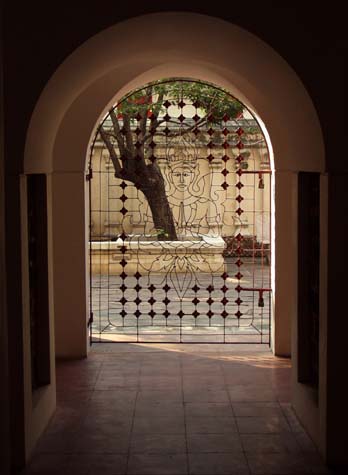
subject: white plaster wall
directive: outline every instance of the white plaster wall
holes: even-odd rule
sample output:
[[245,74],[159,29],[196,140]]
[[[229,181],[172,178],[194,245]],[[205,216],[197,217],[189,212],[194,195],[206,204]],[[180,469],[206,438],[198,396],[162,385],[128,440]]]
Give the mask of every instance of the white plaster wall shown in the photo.
[[275,265],[274,282],[272,286],[272,299],[273,307],[272,330],[272,346],[275,353],[284,356],[290,356],[291,352],[291,329],[292,323],[297,315],[297,173],[290,171],[276,171],[274,178],[275,194],[274,207],[275,221],[273,241],[274,241],[272,258]]
[[[178,12],[154,14],[138,17],[116,25],[95,36],[81,46],[62,64],[45,88],[34,112],[28,133],[25,161],[26,173],[55,170],[65,171],[80,170],[85,165],[86,145],[99,118],[103,116],[108,107],[121,98],[123,94],[152,80],[164,77],[188,77],[206,80],[226,88],[261,117],[271,137],[278,168],[286,170],[318,170],[324,167],[323,146],[319,123],[310,99],[295,73],[280,56],[255,36],[236,26],[222,20],[202,15]],[[70,154],[61,154],[65,140],[70,140]],[[297,130],[296,141],[291,131],[283,125],[285,121]],[[144,43],[144,31],[152,31]],[[79,134],[75,129],[78,122]]]
[[84,171],[73,173],[62,173],[56,172],[49,175],[52,203],[51,211],[52,229],[52,257],[51,261],[54,281],[53,293],[55,324],[56,355],[62,358],[79,358],[87,356],[87,347],[88,331],[87,327],[88,311],[86,292],[88,278],[86,260],[87,253],[86,230],[86,220],[88,224],[88,212],[85,208],[85,185],[86,181]]

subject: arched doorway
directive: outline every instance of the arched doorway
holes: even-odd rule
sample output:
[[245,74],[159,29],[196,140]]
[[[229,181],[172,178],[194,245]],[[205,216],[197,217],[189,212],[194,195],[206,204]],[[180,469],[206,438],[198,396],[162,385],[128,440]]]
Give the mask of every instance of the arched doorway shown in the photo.
[[92,145],[87,175],[90,188],[90,341],[210,343],[270,343],[271,304],[271,160],[266,140],[256,119],[249,109],[225,90],[201,81],[175,78],[153,82],[129,93],[112,108],[99,126]]
[[[317,116],[308,94],[292,69],[271,48],[243,29],[218,19],[196,14],[180,13],[162,13],[135,18],[109,28],[89,40],[65,61],[47,85],[36,106],[28,132],[25,156],[25,173],[46,173],[48,182],[50,296],[51,331],[55,338],[56,353],[60,356],[85,356],[88,350],[87,255],[88,211],[85,207],[86,180],[85,169],[91,138],[96,125],[96,117],[100,117],[128,91],[162,77],[187,77],[205,80],[225,88],[254,111],[260,123],[265,123],[272,142],[274,156],[275,182],[274,197],[277,220],[272,222],[272,235],[275,241],[273,257],[274,273],[272,305],[273,309],[272,344],[275,353],[286,355],[290,353],[290,322],[295,319],[297,307],[296,274],[297,244],[296,240],[297,214],[297,171],[324,171],[324,150],[321,132]],[[151,41],[143,42],[143,30],[152,31]],[[70,230],[57,237],[57,229]]]

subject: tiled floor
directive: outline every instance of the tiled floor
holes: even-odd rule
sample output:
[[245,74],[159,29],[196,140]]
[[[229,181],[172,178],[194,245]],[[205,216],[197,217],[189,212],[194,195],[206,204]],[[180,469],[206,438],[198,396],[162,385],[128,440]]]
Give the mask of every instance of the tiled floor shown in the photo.
[[190,474],[194,475],[263,474],[318,474],[327,473],[311,441],[298,422],[289,402],[290,360],[272,357],[267,347],[258,345],[166,345],[96,344],[87,360],[61,363],[57,366],[58,402],[57,411],[48,429],[40,441],[26,474],[103,475],[129,474],[134,475],[159,475]]

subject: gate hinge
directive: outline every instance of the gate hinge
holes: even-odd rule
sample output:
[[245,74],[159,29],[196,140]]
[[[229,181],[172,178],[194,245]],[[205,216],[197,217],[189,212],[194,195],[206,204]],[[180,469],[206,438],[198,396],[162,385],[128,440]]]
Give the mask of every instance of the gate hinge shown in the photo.
[[93,311],[92,313],[91,311],[90,316],[88,320],[87,327],[90,327],[93,322]]
[[93,171],[91,167],[89,167],[88,172],[86,175],[86,180],[89,181],[93,178]]

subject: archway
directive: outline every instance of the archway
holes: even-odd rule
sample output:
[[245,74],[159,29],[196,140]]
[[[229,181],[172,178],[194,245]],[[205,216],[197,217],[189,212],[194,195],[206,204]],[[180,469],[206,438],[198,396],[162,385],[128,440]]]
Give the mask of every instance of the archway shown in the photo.
[[[278,219],[273,223],[275,280],[273,284],[273,348],[276,354],[290,354],[290,324],[296,313],[296,260],[297,256],[296,227],[297,171],[324,171],[324,151],[320,127],[315,110],[303,86],[294,72],[273,50],[248,32],[218,19],[195,14],[179,13],[162,13],[135,18],[101,32],[79,48],[62,64],[44,90],[33,114],[27,138],[25,157],[25,174],[46,173],[48,181],[50,288],[51,329],[55,325],[56,354],[60,356],[83,356],[87,354],[87,262],[86,235],[88,222],[87,213],[81,212],[85,205],[85,164],[97,117],[102,117],[111,104],[115,103],[126,91],[161,77],[180,76],[206,80],[227,89],[255,112],[260,122],[264,123],[272,140],[275,165],[275,208]],[[151,31],[151,37],[143,41],[143,31]],[[58,230],[70,230],[58,236]]]
[[90,341],[112,342],[175,343],[270,343],[271,301],[271,249],[270,244],[271,188],[271,168],[269,148],[258,122],[244,105],[226,91],[208,83],[184,78],[173,78],[156,81],[130,92],[114,106],[100,124],[92,145],[88,168],[90,211],[90,308],[91,314]]

